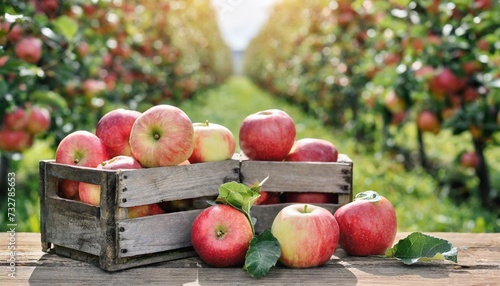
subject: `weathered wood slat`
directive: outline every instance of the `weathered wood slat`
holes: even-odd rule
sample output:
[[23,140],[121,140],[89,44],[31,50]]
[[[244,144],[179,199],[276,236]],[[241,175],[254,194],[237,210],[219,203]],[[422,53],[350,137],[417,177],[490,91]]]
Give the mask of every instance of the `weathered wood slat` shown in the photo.
[[221,184],[227,181],[239,180],[238,170],[239,166],[239,162],[235,160],[227,160],[218,162],[203,163],[181,166],[154,168],[135,170],[124,170],[119,173],[118,200],[119,207],[128,207],[149,204],[162,201],[167,201],[205,196],[209,196],[218,194],[218,189]]
[[101,245],[100,220],[99,208],[81,203],[63,199],[47,197],[45,200],[45,227],[44,242],[55,244],[99,256]]
[[294,162],[247,161],[242,161],[241,166],[242,183],[251,184],[260,181],[269,176],[269,178],[264,184],[263,189],[270,192],[317,192],[347,194],[352,193],[352,163],[345,162],[339,163]]
[[130,219],[117,222],[118,238],[118,257],[129,257],[143,254],[147,254],[164,251],[187,247],[191,246],[191,227],[192,223],[201,210],[194,210],[190,211],[186,211],[153,216]]

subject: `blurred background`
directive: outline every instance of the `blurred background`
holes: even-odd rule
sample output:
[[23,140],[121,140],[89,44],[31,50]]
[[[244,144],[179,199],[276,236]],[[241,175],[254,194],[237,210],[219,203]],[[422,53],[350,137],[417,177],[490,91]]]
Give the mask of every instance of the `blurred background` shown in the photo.
[[328,140],[354,161],[354,194],[371,189],[388,198],[396,208],[400,231],[500,232],[500,4],[495,0],[391,0],[387,1],[307,0],[246,1],[240,0],[141,0],[63,1],[55,0],[23,1],[7,0],[0,4],[0,202],[0,230],[7,230],[8,173],[15,173],[15,212],[18,231],[39,232],[39,161],[54,159],[56,147],[63,137],[76,130],[95,131],[96,122],[108,111],[119,108],[143,111],[156,104],[173,104],[184,110],[193,122],[208,121],[225,125],[237,136],[241,122],[249,114],[269,108],[278,108],[288,112],[297,124],[297,138],[314,137]]

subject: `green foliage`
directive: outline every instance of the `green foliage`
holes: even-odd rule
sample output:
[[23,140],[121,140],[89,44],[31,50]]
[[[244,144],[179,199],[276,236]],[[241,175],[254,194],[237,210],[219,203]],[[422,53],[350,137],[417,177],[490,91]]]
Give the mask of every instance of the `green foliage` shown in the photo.
[[275,266],[278,260],[281,255],[281,250],[279,242],[273,235],[270,230],[266,230],[259,235],[254,237],[250,242],[249,250],[247,252],[245,259],[245,263],[244,267],[247,272],[253,277],[258,278],[263,277],[268,274],[269,270],[274,266]]

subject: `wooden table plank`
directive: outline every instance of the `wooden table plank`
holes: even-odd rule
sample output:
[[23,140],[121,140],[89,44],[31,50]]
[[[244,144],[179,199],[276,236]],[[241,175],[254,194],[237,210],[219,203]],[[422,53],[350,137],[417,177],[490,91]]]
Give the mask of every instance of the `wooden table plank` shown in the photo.
[[[66,285],[70,284],[89,285],[97,284],[110,285],[138,284],[169,285],[321,285],[329,284],[350,285],[390,285],[413,284],[453,285],[491,285],[500,284],[500,234],[434,233],[427,233],[448,240],[459,249],[457,264],[449,262],[423,263],[407,266],[396,260],[373,257],[353,257],[346,255],[342,249],[338,249],[331,261],[322,267],[307,269],[290,269],[279,266],[275,268],[265,277],[257,280],[252,278],[240,268],[213,268],[206,265],[197,257],[168,262],[110,273],[104,271],[93,265],[59,256],[41,252],[40,233],[17,233],[15,237],[16,257],[16,278],[8,278],[6,270],[9,266],[9,254],[8,249],[9,233],[0,233],[0,266],[2,270],[0,285],[24,285],[28,282],[37,285]],[[398,233],[397,240],[408,235],[410,233]]]

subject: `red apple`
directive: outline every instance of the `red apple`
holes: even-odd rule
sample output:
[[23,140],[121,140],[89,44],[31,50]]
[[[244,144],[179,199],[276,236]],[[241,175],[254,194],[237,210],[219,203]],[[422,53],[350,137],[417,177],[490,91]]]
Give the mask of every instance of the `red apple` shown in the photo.
[[284,201],[288,203],[298,203],[321,204],[328,204],[337,202],[337,198],[334,194],[330,193],[312,192],[284,192]]
[[340,235],[339,244],[349,255],[358,256],[380,255],[385,253],[386,249],[392,246],[397,232],[397,222],[395,210],[391,203],[384,197],[373,191],[368,191],[357,194],[353,202],[347,204],[340,207],[334,214],[340,229]]
[[25,109],[17,107],[14,110],[4,115],[3,123],[3,127],[10,130],[16,130],[16,131],[25,129],[28,122],[28,118]]
[[295,142],[288,155],[285,161],[289,161],[304,162],[306,161],[311,162],[336,162],[338,158],[338,151],[336,147],[330,142],[326,140],[315,138],[303,138]]
[[130,144],[133,156],[145,167],[174,166],[180,164],[190,157],[194,148],[194,129],[191,121],[187,115],[180,109],[174,106],[168,105],[157,105],[147,110],[137,119],[133,125],[130,136]]
[[285,112],[277,109],[270,109],[252,114],[246,117],[243,121],[239,131],[239,144],[242,151],[250,160],[276,161],[281,161],[285,159],[289,153],[295,141],[296,131],[294,122],[290,116]]
[[82,90],[84,94],[87,98],[91,98],[100,93],[106,90],[106,83],[100,80],[92,79],[87,79],[83,81],[82,86]]
[[284,208],[278,213],[273,222],[271,229],[272,233],[280,243],[281,249],[281,254],[279,261],[284,265],[288,267],[299,268],[306,268],[319,266],[329,261],[334,253],[337,247],[339,239],[339,227],[335,218],[328,210],[318,206],[306,204],[293,204]]
[[4,128],[0,131],[0,149],[6,152],[21,152],[28,148],[32,146],[33,142],[33,136],[27,132],[22,130],[11,130]]
[[277,204],[281,202],[280,199],[280,193],[276,192],[270,192],[260,190],[260,196],[254,203],[254,205],[260,205]]
[[[65,164],[87,167],[97,167],[100,163],[109,159],[109,155],[105,146],[97,136],[87,131],[79,130],[80,131],[75,131],[67,135],[59,144],[56,150],[55,162]],[[62,183],[60,181],[59,188],[59,193],[61,197],[71,199],[76,199],[79,197],[78,190],[78,183],[72,183],[68,182]]]
[[45,108],[36,106],[33,106],[28,110],[27,115],[27,122],[26,127],[27,131],[33,134],[39,134],[44,132],[49,129],[51,123],[51,119],[49,111]]
[[465,83],[463,79],[458,78],[451,70],[447,68],[443,68],[437,75],[430,79],[429,84],[430,91],[438,98],[442,99],[445,94],[451,94],[461,89]]
[[119,108],[111,111],[105,114],[98,122],[96,128],[96,135],[99,137],[106,147],[110,157],[115,157],[121,155],[132,156],[131,148],[129,143],[130,133],[135,120],[142,114],[139,111],[127,110]]
[[477,168],[480,162],[479,163],[480,160],[478,156],[475,152],[471,151],[470,151],[463,153],[460,157],[460,161],[461,165],[467,168]]
[[195,219],[192,224],[191,235],[192,244],[195,250],[204,262],[215,267],[230,267],[243,264],[246,254],[248,250],[250,241],[253,237],[253,232],[250,223],[245,215],[238,210],[228,205],[221,204],[205,208]]
[[165,212],[164,211],[158,204],[154,203],[154,204],[145,205],[141,206],[129,207],[128,210],[128,217],[129,219],[134,218],[153,215],[159,214],[163,214]]
[[417,128],[423,132],[430,132],[435,134],[439,133],[441,126],[441,124],[438,118],[433,112],[428,110],[424,110],[417,115],[416,124],[417,124]]
[[[109,170],[130,169],[138,169],[142,168],[139,162],[132,157],[120,155],[112,158],[101,163],[95,168],[100,169]],[[80,182],[78,188],[79,197],[82,202],[96,206],[100,206],[100,186],[88,183]]]
[[234,154],[236,143],[232,132],[224,126],[206,121],[205,123],[193,123],[194,133],[194,148],[189,160],[190,163],[212,162],[230,159]]
[[40,39],[33,37],[27,37],[23,38],[16,44],[15,51],[16,56],[20,59],[33,64],[37,63],[40,59],[42,54],[42,42]]

